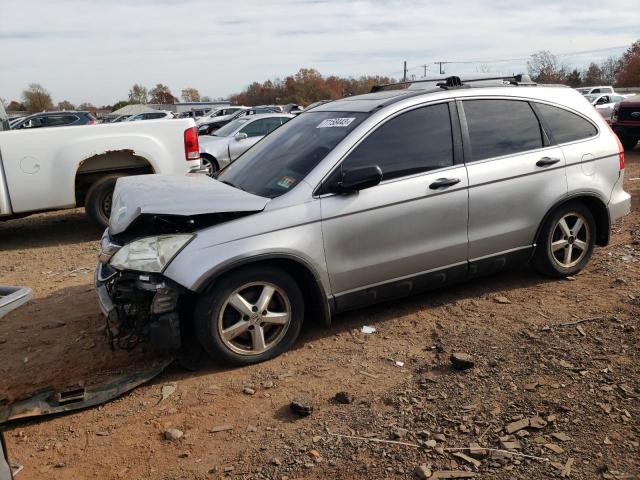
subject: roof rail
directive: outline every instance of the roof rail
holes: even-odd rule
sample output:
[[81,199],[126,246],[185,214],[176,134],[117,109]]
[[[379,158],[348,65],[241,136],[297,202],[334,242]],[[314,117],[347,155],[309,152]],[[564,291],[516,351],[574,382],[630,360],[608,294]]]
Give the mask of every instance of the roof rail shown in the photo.
[[467,84],[477,82],[501,80],[511,85],[538,85],[532,81],[529,75],[521,74],[516,75],[493,77],[485,77],[473,78],[462,80],[457,76],[452,76],[444,78],[437,78],[413,80],[379,85],[374,85],[371,90],[371,93],[381,91],[389,87],[403,86],[407,86],[411,84],[428,83],[432,83],[436,82],[436,86],[444,89],[459,88],[463,87]]

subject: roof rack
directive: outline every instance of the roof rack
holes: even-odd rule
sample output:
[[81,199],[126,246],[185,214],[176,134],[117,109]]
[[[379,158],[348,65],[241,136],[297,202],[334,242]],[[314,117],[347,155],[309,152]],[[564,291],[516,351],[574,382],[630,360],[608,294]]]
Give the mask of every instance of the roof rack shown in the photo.
[[437,82],[435,86],[445,89],[460,88],[464,87],[469,83],[501,80],[511,85],[528,85],[526,86],[538,85],[532,81],[529,75],[521,74],[516,75],[495,77],[485,77],[466,79],[463,81],[457,76],[452,76],[444,78],[421,79],[378,85],[374,85],[371,90],[371,93],[379,92],[389,87],[406,86],[411,84],[428,83]]

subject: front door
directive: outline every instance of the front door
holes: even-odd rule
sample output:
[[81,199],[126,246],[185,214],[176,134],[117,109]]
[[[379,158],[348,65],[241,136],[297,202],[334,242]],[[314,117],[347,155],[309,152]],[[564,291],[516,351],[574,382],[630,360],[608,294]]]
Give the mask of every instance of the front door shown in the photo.
[[400,296],[464,277],[467,269],[467,231],[468,209],[467,176],[465,166],[457,162],[457,142],[459,125],[451,122],[450,109],[456,106],[442,103],[417,108],[397,115],[376,128],[345,158],[339,168],[344,172],[357,167],[378,164],[384,175],[379,185],[351,194],[329,194],[321,197],[322,227],[327,265],[332,289],[335,294],[338,310],[344,310],[383,299]]

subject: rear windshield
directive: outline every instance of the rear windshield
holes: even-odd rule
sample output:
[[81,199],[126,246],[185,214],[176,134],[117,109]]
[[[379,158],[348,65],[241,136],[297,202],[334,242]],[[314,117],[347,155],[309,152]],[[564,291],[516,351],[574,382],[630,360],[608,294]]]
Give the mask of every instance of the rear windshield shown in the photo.
[[220,173],[217,179],[235,187],[260,196],[274,198],[287,192],[300,182],[332,149],[369,115],[368,113],[338,112],[323,112],[304,113],[284,124],[247,151]]

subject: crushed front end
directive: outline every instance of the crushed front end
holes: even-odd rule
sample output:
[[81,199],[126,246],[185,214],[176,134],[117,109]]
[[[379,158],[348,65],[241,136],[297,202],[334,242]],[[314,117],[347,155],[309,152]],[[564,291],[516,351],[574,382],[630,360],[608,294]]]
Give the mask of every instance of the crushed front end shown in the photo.
[[105,231],[101,244],[101,251],[95,275],[95,284],[101,310],[106,317],[107,330],[112,348],[131,350],[141,343],[149,341],[154,348],[165,350],[175,350],[181,347],[181,315],[187,311],[185,304],[189,296],[188,290],[165,277],[160,273],[147,273],[114,268],[110,263],[113,255],[123,247],[113,242]]

